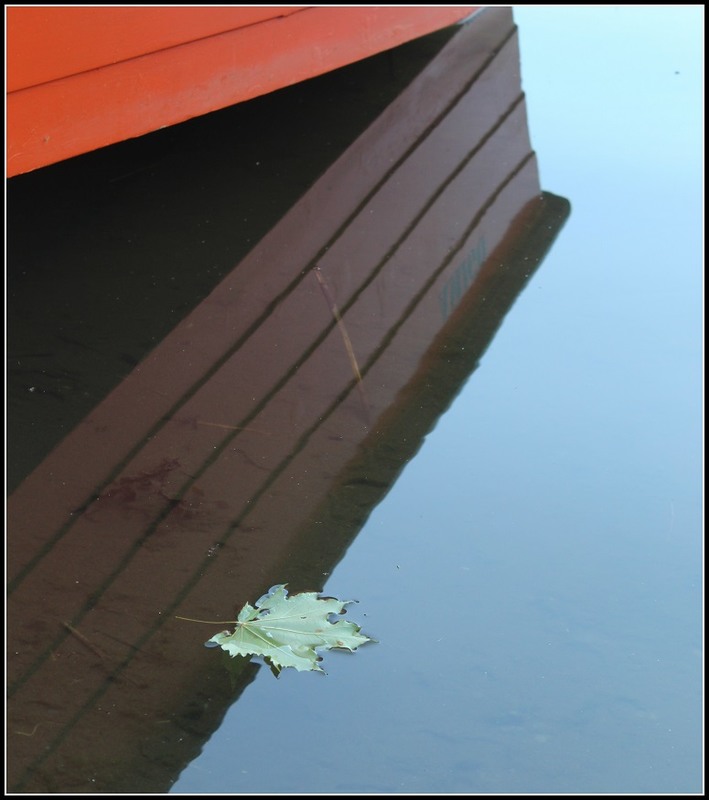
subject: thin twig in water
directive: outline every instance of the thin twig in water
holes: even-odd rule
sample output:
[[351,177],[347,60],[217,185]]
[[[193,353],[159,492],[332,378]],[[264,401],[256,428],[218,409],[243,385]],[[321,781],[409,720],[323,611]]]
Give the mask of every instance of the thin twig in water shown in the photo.
[[369,417],[369,406],[364,391],[361,372],[353,348],[352,343],[343,320],[333,296],[318,266],[314,266],[313,270],[333,316],[338,326],[352,369],[357,381],[358,388],[364,408],[366,416]]
[[82,634],[68,622],[64,622],[63,624],[66,629],[89,649],[103,660],[105,658],[105,654],[98,648],[94,645]]
[[30,733],[18,730],[13,731],[15,734],[28,737],[32,737],[36,733],[38,729],[42,724],[49,725],[60,725],[60,723],[44,720],[46,721],[36,723]]
[[203,425],[225,429],[232,430],[240,430],[244,431],[257,433],[265,435],[269,435],[271,433],[247,427],[234,426],[225,424],[209,422],[200,420],[196,420],[196,424]]
[[15,730],[16,734],[24,736],[29,737],[33,736],[36,732],[41,723],[36,723],[30,733],[27,733],[19,730]]

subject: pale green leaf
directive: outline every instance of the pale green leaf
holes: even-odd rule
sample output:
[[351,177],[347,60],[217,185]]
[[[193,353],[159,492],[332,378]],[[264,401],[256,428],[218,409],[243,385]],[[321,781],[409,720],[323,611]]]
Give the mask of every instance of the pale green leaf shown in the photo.
[[288,597],[285,584],[273,586],[270,592],[259,599],[254,607],[247,603],[238,614],[235,632],[222,631],[211,638],[206,644],[210,646],[220,646],[232,656],[260,655],[266,658],[275,668],[276,672],[285,667],[294,667],[297,671],[321,670],[317,651],[338,648],[353,651],[360,645],[373,640],[360,633],[360,625],[345,620],[331,621],[332,616],[343,614],[345,605],[353,601],[341,601],[334,598],[320,598],[316,592],[304,592]]

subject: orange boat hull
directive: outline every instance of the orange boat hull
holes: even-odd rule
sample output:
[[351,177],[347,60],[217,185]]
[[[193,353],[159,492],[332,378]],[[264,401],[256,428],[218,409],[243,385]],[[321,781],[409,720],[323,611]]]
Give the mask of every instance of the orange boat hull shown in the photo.
[[477,7],[132,7],[12,7],[7,10],[7,171],[10,177],[262,95],[354,62],[452,24],[469,16]]

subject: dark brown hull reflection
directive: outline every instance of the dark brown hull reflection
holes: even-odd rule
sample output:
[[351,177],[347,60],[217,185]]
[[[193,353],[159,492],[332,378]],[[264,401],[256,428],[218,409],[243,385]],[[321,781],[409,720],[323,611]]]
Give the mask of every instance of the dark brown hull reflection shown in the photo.
[[237,267],[21,484],[9,500],[8,759],[9,789],[31,792],[165,792],[254,674],[254,665],[244,666],[233,688],[217,654],[201,645],[216,629],[175,620],[175,616],[231,620],[236,609],[280,581],[293,590],[320,589],[365,519],[468,376],[568,214],[568,202],[542,192],[528,136],[516,34],[508,9],[495,9],[475,17]]

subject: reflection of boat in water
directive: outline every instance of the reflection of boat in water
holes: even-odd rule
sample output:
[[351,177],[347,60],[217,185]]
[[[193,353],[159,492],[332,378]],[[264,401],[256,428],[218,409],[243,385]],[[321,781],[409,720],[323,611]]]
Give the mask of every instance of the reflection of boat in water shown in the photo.
[[452,24],[472,13],[476,7],[272,7],[17,6],[8,8],[7,110],[8,114],[8,174],[12,176],[252,98],[332,70]]
[[[175,614],[211,620],[258,596],[273,583],[288,582],[292,590],[320,588],[365,519],[470,373],[568,215],[568,202],[541,191],[521,93],[517,40],[509,9],[490,9],[459,30],[412,83],[191,313],[39,464],[10,497],[8,517],[9,786],[22,791],[164,791],[218,723],[234,694],[213,652],[203,649],[204,630],[175,620]],[[234,678],[243,688],[254,671],[246,666]]]

